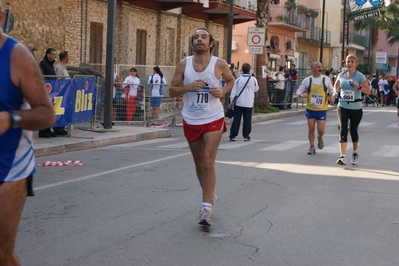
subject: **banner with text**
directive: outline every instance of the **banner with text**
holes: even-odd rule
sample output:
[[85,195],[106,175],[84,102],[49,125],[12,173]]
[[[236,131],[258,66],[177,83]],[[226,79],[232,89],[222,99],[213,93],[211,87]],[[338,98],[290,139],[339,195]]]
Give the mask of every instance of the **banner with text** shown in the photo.
[[72,79],[45,77],[46,88],[53,104],[54,111],[56,115],[56,121],[53,127],[58,127],[65,126],[91,120],[94,116],[96,91],[96,78],[91,76],[89,77],[79,76],[81,77]]

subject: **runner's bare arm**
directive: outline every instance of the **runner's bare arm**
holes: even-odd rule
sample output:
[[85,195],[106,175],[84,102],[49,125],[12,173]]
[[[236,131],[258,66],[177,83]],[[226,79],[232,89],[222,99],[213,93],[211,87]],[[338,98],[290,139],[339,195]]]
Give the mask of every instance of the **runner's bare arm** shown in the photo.
[[[31,109],[29,110],[14,110],[21,118],[20,127],[24,129],[33,130],[38,130],[52,126],[55,122],[55,116],[53,107],[51,103],[50,98],[46,90],[43,77],[38,65],[30,51],[22,44],[18,43],[12,50],[10,59],[11,63],[10,70],[11,79],[14,84],[19,87],[23,95],[30,105]],[[10,126],[10,116],[8,112],[0,112],[0,134],[3,134]]]
[[215,76],[218,77],[222,76],[225,81],[225,84],[223,88],[211,88],[210,90],[210,94],[217,98],[221,98],[233,88],[235,79],[234,79],[233,75],[232,75],[228,65],[225,60],[218,58],[215,69]]

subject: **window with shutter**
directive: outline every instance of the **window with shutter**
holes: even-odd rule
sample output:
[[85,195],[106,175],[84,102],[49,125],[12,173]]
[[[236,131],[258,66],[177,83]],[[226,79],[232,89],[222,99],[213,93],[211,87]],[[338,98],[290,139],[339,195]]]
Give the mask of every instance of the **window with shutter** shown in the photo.
[[103,23],[91,22],[90,25],[90,55],[89,62],[92,63],[102,63],[103,43]]
[[137,33],[136,52],[136,65],[146,65],[146,48],[147,32],[146,30],[138,29],[137,28]]

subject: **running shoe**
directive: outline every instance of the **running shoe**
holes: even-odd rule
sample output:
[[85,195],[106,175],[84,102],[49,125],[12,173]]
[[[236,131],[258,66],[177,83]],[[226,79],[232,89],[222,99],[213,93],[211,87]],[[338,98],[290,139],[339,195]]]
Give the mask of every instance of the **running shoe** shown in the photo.
[[236,139],[234,138],[230,138],[230,141],[236,141]]
[[336,163],[340,165],[346,165],[346,158],[344,156],[340,156]]
[[354,152],[353,152],[351,161],[352,165],[356,165],[358,162],[359,154]]
[[199,224],[202,225],[206,226],[210,226],[212,225],[211,216],[212,211],[211,208],[207,207],[200,209],[200,219]]
[[312,155],[316,154],[316,151],[314,147],[310,147],[310,148],[307,154],[310,155]]
[[250,141],[250,138],[244,138],[244,141]]
[[322,137],[318,138],[318,147],[319,149],[323,149],[324,147],[324,142]]

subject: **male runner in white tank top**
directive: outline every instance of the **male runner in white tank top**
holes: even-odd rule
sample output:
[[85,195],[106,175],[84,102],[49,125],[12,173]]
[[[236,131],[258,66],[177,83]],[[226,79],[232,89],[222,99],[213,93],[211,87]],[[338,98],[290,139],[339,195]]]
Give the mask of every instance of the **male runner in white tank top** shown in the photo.
[[[206,28],[200,28],[195,31],[191,38],[191,44],[193,48],[194,55],[181,60],[178,64],[169,91],[171,97],[184,96],[182,113],[183,119],[183,129],[196,165],[196,173],[202,189],[202,206],[200,212],[200,219],[199,224],[210,226],[211,222],[212,205],[216,199],[214,192],[216,178],[214,164],[219,143],[222,135],[226,130],[224,115],[224,110],[220,99],[231,90],[234,84],[234,79],[225,60],[212,56],[211,51],[214,45],[214,40],[212,35]],[[219,81],[222,76],[226,82],[223,88],[219,88]]]

